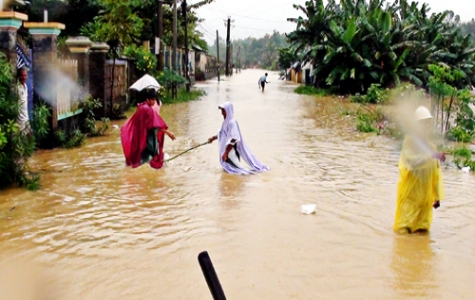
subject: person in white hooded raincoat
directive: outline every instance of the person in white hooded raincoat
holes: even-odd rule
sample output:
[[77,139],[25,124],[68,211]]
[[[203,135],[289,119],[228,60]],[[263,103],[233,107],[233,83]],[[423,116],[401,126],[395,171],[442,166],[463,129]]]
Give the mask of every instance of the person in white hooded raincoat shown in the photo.
[[[211,143],[218,138],[219,146],[220,163],[225,171],[232,174],[237,174],[246,175],[258,172],[269,171],[268,167],[264,165],[258,160],[247,146],[243,139],[238,123],[234,117],[234,110],[231,102],[227,101],[218,107],[221,111],[224,118],[221,128],[218,135],[209,138],[208,142]],[[245,161],[250,167],[249,169],[241,165],[241,159]]]

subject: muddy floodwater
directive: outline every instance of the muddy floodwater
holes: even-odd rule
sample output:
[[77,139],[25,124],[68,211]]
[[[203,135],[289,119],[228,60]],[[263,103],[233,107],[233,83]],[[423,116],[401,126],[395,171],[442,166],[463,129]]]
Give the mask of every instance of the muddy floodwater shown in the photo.
[[[7,299],[212,299],[196,257],[204,249],[209,252],[228,299],[471,299],[475,296],[475,176],[450,167],[443,170],[447,198],[435,213],[430,235],[396,235],[392,230],[398,174],[398,144],[389,138],[355,132],[353,123],[341,113],[343,102],[337,98],[318,99],[293,93],[295,85],[278,80],[278,74],[271,73],[264,94],[258,88],[257,81],[264,71],[246,70],[219,83],[215,80],[197,85],[208,93],[199,101],[163,106],[161,114],[177,137],[176,141],[165,140],[165,152],[171,156],[205,141],[219,130],[222,120],[218,105],[227,100],[231,101],[244,138],[253,152],[271,171],[253,176],[235,176],[224,173],[219,165],[217,142],[201,147],[175,159],[159,171],[146,165],[136,169],[125,168],[118,129],[112,129],[110,136],[88,139],[83,148],[68,150],[38,151],[29,162],[33,167],[50,170],[42,176],[42,190],[33,192],[15,188],[0,192],[0,260],[10,266],[0,270],[0,293]],[[316,214],[301,215],[300,206],[307,203],[317,204]],[[35,298],[23,296],[29,293],[42,294]],[[123,120],[112,124],[123,125]]]

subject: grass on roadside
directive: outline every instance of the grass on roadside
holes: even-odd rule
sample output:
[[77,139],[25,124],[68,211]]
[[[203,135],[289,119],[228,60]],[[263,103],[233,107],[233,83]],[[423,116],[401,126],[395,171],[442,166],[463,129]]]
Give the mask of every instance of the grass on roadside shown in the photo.
[[331,93],[329,91],[321,89],[316,89],[315,87],[311,86],[299,85],[294,91],[295,93],[303,95],[308,95],[325,96],[329,96]]
[[171,93],[166,93],[166,92],[162,94],[161,99],[164,104],[168,104],[186,102],[198,99],[206,94],[204,90],[200,89],[191,89],[190,92],[186,92],[186,88],[182,88],[178,89],[177,99],[173,99]]

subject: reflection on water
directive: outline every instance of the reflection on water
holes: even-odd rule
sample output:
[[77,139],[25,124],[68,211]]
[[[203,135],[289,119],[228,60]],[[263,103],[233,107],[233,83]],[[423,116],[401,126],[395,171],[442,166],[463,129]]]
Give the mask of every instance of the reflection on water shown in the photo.
[[431,246],[432,241],[428,234],[423,235],[407,236],[396,236],[394,239],[391,267],[394,272],[394,287],[397,295],[402,298],[415,297],[433,298],[437,295],[438,283],[437,277],[438,263],[437,256],[434,252]]
[[[399,156],[397,144],[389,138],[356,132],[345,111],[353,109],[344,99],[301,96],[293,92],[294,84],[277,80],[278,74],[268,76],[274,82],[262,93],[255,85],[263,70],[247,70],[218,83],[216,80],[198,85],[208,93],[202,100],[163,106],[161,114],[177,137],[175,141],[166,140],[164,151],[172,156],[205,141],[219,130],[222,119],[217,106],[227,100],[233,101],[236,117],[247,143],[254,153],[271,171],[251,176],[235,176],[223,173],[216,143],[197,148],[173,160],[159,171],[145,165],[134,170],[125,167],[118,129],[112,129],[110,136],[88,139],[84,148],[67,150],[38,151],[30,161],[33,168],[49,170],[42,178],[43,188],[35,193],[13,188],[0,192],[0,262],[8,261],[14,256],[34,255],[37,262],[55,275],[55,287],[69,299],[210,299],[210,294],[197,261],[197,254],[204,250],[209,251],[228,299],[470,299],[475,291],[472,281],[475,271],[475,226],[472,221],[475,210],[473,174],[467,174],[453,168],[443,168],[447,199],[435,213],[431,236],[399,236],[392,232],[398,174],[397,163]],[[301,215],[300,204],[317,203],[315,215]]]
[[0,299],[10,300],[17,299],[34,300],[32,299],[43,300],[67,299],[67,296],[60,294],[54,280],[55,276],[40,266],[30,259],[17,259],[0,264]]
[[236,176],[229,174],[223,172],[220,176],[219,184],[220,192],[220,196],[228,199],[233,200],[239,199],[242,195],[248,176]]

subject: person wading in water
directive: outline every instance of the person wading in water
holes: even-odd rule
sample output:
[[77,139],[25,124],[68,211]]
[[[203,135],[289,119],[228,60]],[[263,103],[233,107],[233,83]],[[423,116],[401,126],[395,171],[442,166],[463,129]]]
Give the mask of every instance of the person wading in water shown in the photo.
[[445,154],[438,152],[436,148],[428,139],[428,135],[431,131],[431,122],[432,116],[429,110],[422,106],[415,111],[416,131],[410,134],[406,134],[400,156],[399,165],[400,176],[398,185],[396,211],[394,226],[394,231],[400,233],[404,233],[427,232],[430,228],[432,222],[433,210],[440,206],[440,200],[444,200],[444,190],[443,185],[442,172],[440,162],[445,162]]
[[[233,104],[228,101],[218,107],[221,111],[224,118],[219,134],[208,139],[208,143],[211,143],[218,138],[219,144],[220,163],[225,171],[232,174],[237,174],[246,175],[269,170],[269,168],[264,165],[258,160],[247,146],[243,139],[237,122],[234,117]],[[242,166],[240,162],[241,158],[252,168],[250,170]]]
[[135,168],[140,166],[145,163],[150,163],[151,168],[159,169],[163,166],[164,158],[163,147],[165,134],[169,136],[172,140],[176,140],[174,134],[169,131],[166,123],[153,108],[156,103],[157,98],[155,90],[148,90],[145,102],[139,103],[136,113],[121,127],[121,137],[122,145],[126,161],[126,165]]
[[265,86],[266,83],[270,83],[266,81],[268,74],[269,73],[264,73],[266,74],[259,78],[258,84],[262,90],[262,92],[264,92]]

